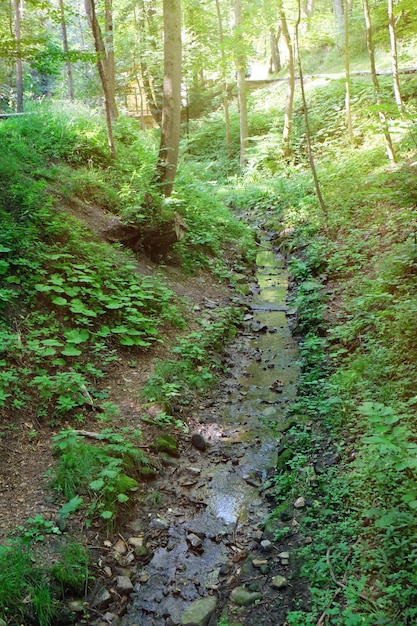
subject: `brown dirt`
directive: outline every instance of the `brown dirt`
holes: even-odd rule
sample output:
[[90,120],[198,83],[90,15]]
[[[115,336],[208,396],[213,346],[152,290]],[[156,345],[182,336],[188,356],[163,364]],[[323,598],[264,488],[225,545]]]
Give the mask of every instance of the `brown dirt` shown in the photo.
[[[77,425],[69,421],[56,427],[51,427],[30,417],[30,407],[19,414],[10,415],[0,414],[0,541],[37,514],[41,514],[46,520],[54,518],[59,506],[52,491],[48,486],[50,472],[54,464],[52,449],[53,437],[60,431],[71,428],[80,428],[91,431],[98,431],[110,424],[100,424],[100,414],[93,411],[87,414],[82,424]],[[119,350],[118,359],[99,386],[109,392],[107,400],[120,406],[121,414],[117,426],[138,426],[138,418],[144,411],[142,407],[141,389],[152,372],[154,359],[166,358],[173,342],[180,333],[177,329],[167,328],[162,337],[163,341],[145,352],[133,355]],[[188,313],[195,311],[196,315],[213,302],[220,306],[228,301],[230,295],[236,295],[227,285],[218,283],[207,273],[201,271],[192,276],[185,276],[178,267],[160,266],[143,257],[137,256],[138,271],[143,275],[164,274],[168,286],[185,304],[185,308]],[[103,230],[112,219],[111,214],[78,201],[64,208],[66,212],[80,221],[101,239]],[[134,369],[128,365],[133,359],[138,363]]]

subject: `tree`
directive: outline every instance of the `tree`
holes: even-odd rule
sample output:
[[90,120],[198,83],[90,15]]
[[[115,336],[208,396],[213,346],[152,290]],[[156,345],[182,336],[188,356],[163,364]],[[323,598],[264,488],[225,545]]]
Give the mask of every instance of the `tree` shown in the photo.
[[65,13],[64,0],[59,0],[59,5],[61,26],[63,47],[65,58],[66,71],[68,91],[68,96],[71,101],[75,100],[74,99],[74,91],[72,71],[72,67],[71,62],[69,56],[69,50],[66,24]]
[[164,72],[161,134],[156,179],[162,188],[163,194],[167,197],[171,195],[178,162],[181,118],[181,79],[182,73],[181,0],[164,0],[163,5],[164,40]]
[[108,142],[111,158],[116,159],[116,151],[112,126],[112,121],[114,114],[111,101],[111,93],[103,61],[104,45],[96,14],[95,0],[85,0],[85,6],[87,15],[91,25],[96,53],[97,62],[97,66],[102,86],[104,97],[106,124],[107,128]]
[[352,123],[351,104],[351,89],[350,66],[349,36],[349,0],[344,0],[344,37],[345,59],[345,99],[346,119],[348,130],[349,138],[352,145],[355,145],[355,140]]
[[14,31],[16,44],[16,48],[15,52],[16,56],[16,82],[17,104],[17,112],[23,112],[23,73],[22,62],[21,39],[21,0],[14,0],[14,20],[15,18]]
[[235,24],[236,46],[236,65],[240,124],[240,166],[243,167],[246,161],[246,155],[248,143],[248,128],[247,105],[246,78],[246,60],[243,47],[242,26],[242,13],[241,0],[235,0],[234,5]]
[[376,96],[377,105],[380,107],[379,116],[385,140],[386,148],[388,157],[391,162],[395,164],[395,156],[391,138],[388,127],[386,116],[382,109],[382,101],[379,83],[376,71],[374,48],[372,34],[372,26],[368,0],[363,0],[363,5],[366,29],[366,38],[369,58],[370,60],[371,72],[372,80],[374,85]]
[[223,22],[221,13],[219,0],[215,0],[216,4],[216,11],[218,20],[219,38],[221,61],[221,74],[223,90],[223,102],[225,121],[225,131],[226,147],[229,157],[231,154],[231,135],[230,122],[228,98],[227,79],[227,61],[226,57],[223,27]]
[[396,103],[400,112],[403,110],[403,104],[399,80],[398,67],[397,42],[396,39],[395,23],[393,3],[393,0],[388,0],[388,23],[390,38],[393,83],[394,92]]
[[284,118],[283,139],[283,157],[288,158],[291,154],[291,137],[293,113],[293,104],[295,88],[295,78],[294,57],[292,43],[283,6],[282,0],[277,0],[278,15],[279,15],[281,29],[287,53],[288,61],[288,80],[286,101]]
[[[114,66],[109,61],[100,25],[98,19],[96,9],[96,0],[85,0],[85,8],[88,20],[91,26],[96,54],[97,66],[105,100],[106,113],[112,121],[117,118],[117,108],[115,98],[115,87]],[[108,3],[105,7],[108,8]],[[111,0],[105,0],[108,2]]]

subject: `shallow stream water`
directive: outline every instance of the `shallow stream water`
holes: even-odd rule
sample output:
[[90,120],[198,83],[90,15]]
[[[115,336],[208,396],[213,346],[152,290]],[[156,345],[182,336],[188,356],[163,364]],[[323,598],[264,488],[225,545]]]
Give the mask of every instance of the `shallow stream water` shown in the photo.
[[288,323],[289,310],[287,303],[288,277],[282,259],[271,250],[269,241],[263,241],[257,259],[257,267],[245,321],[245,329],[230,348],[228,370],[216,393],[200,408],[198,429],[209,443],[208,451],[200,452],[190,447],[180,458],[180,467],[168,468],[172,477],[168,487],[161,485],[162,495],[169,494],[167,508],[149,521],[153,531],[153,559],[137,572],[135,589],[122,622],[124,626],[165,626],[181,624],[185,609],[195,600],[214,593],[219,599],[219,607],[227,603],[227,594],[222,592],[222,582],[248,544],[261,526],[270,506],[262,496],[262,486],[276,461],[278,443],[273,426],[284,422],[288,406],[295,397],[298,373],[297,346],[291,335]]

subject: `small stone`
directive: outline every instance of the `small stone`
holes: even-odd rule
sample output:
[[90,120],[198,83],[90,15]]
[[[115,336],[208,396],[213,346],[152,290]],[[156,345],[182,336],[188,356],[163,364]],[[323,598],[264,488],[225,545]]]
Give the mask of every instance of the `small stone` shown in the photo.
[[[84,611],[86,607],[85,603],[83,601],[79,600],[75,600],[70,602],[69,602],[68,606],[71,611],[75,613],[80,613]],[[7,625],[4,621],[5,626]],[[1,623],[0,621],[0,625],[2,626]]]
[[144,546],[143,545],[143,536],[139,536],[141,537],[130,537],[127,542],[128,544],[129,545],[135,548],[136,547]]
[[248,591],[245,587],[237,587],[233,589],[230,595],[230,600],[235,604],[239,606],[249,606],[254,604],[258,601],[262,599],[262,594],[258,592],[252,592]]
[[260,543],[260,544],[262,551],[266,552],[270,552],[272,550],[273,546],[272,542],[268,540],[262,540]]
[[150,576],[148,573],[149,572],[144,572],[140,574],[139,579],[138,579],[140,583],[144,584],[145,583],[149,580]]
[[201,471],[201,469],[197,467],[191,466],[186,468],[185,467],[185,471],[190,474],[194,476],[196,476],[200,475]]
[[281,561],[282,559],[286,560],[289,560],[290,557],[289,552],[285,551],[278,554],[278,557]]
[[113,574],[113,573],[110,567],[109,566],[105,566],[103,569],[105,574],[108,577],[106,578],[111,578]]
[[123,553],[124,555],[127,551],[126,543],[121,539],[120,539],[114,544],[113,548],[114,552],[115,552],[122,555]]
[[271,586],[276,589],[280,589],[285,586],[286,586],[287,582],[287,580],[284,576],[278,575],[272,578],[271,582]]
[[116,591],[120,594],[130,594],[133,590],[133,585],[129,577],[127,576],[117,576],[115,581],[115,585]]
[[295,502],[293,504],[294,508],[299,509],[303,508],[306,506],[306,502],[304,497],[300,496],[302,497],[297,498]]
[[253,533],[253,538],[257,540],[261,540],[263,535],[263,531],[261,530],[256,529]]
[[181,622],[182,626],[207,626],[209,623],[217,607],[217,599],[213,596],[208,596],[203,598],[196,600],[188,607],[183,616]]
[[194,533],[189,533],[187,536],[187,540],[193,548],[198,549],[202,547],[202,540],[199,536]]
[[151,520],[150,525],[149,523],[150,528],[158,530],[168,530],[169,526],[169,523],[165,520],[161,518],[155,518]]
[[193,446],[197,449],[201,451],[205,451],[207,448],[207,443],[204,438],[200,433],[193,433],[191,438],[191,442]]
[[99,610],[103,609],[108,607],[112,601],[112,597],[108,590],[103,588],[91,599],[90,604],[91,608]]
[[254,567],[259,569],[264,566],[267,566],[268,564],[268,560],[264,559],[253,559],[252,564]]

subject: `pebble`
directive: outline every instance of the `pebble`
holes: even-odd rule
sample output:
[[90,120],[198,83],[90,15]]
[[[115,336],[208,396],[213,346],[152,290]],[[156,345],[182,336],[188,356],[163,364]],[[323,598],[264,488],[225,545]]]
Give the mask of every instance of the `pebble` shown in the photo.
[[253,559],[252,564],[254,567],[259,569],[263,567],[264,566],[268,566],[268,560],[264,559]]
[[161,518],[155,518],[151,520],[150,525],[149,523],[150,528],[158,530],[167,530],[169,527],[169,523],[165,520]]
[[258,600],[262,600],[262,594],[258,592],[252,592],[248,591],[245,587],[237,587],[232,590],[230,596],[230,600],[235,604],[239,606],[249,606],[255,604]]
[[191,442],[194,447],[201,451],[205,451],[207,448],[207,443],[204,438],[200,433],[193,433],[191,438]]
[[262,540],[260,543],[260,544],[262,551],[266,552],[270,552],[272,550],[273,546],[272,542],[268,540]]
[[293,504],[294,508],[300,509],[305,507],[306,506],[306,502],[304,497],[300,496],[302,497],[297,498]]
[[271,586],[276,589],[279,589],[287,585],[287,580],[284,576],[278,575],[272,578],[271,582]]
[[133,585],[129,577],[124,575],[122,576],[117,576],[115,580],[115,585],[116,591],[120,594],[130,594],[133,590]]
[[197,549],[202,547],[202,540],[199,536],[194,533],[189,533],[187,536],[187,540],[194,549]]

